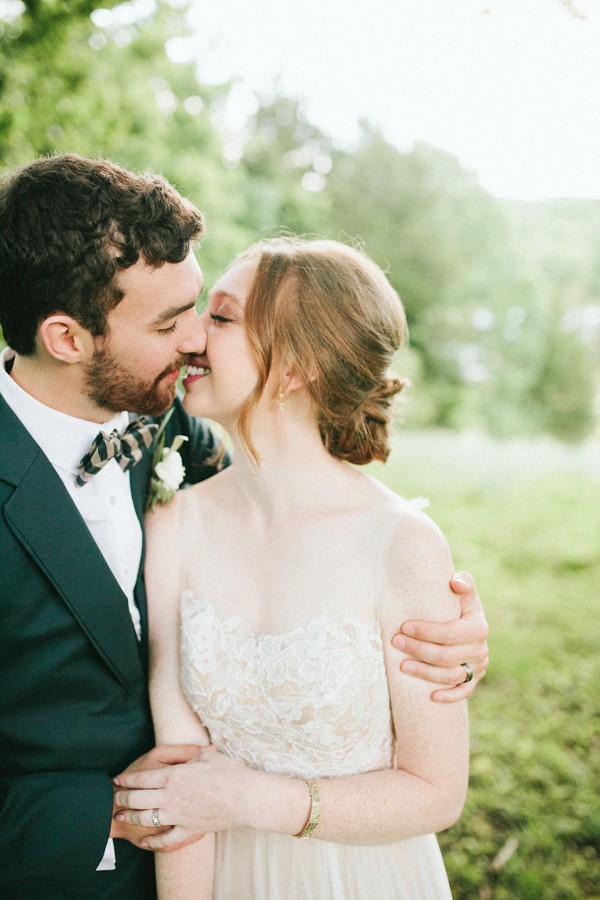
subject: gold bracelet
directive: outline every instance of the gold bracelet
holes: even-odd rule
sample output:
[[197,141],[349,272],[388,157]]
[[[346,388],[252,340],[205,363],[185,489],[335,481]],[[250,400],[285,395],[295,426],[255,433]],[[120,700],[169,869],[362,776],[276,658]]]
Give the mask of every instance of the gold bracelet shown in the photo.
[[315,781],[311,779],[303,779],[308,786],[311,802],[310,815],[304,829],[296,836],[301,839],[310,837],[318,826],[320,813],[320,795]]

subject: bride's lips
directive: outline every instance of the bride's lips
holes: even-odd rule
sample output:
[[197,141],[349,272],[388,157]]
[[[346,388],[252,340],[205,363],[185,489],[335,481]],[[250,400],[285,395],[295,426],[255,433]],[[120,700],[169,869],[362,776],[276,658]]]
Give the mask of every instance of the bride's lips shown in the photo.
[[211,371],[209,367],[199,364],[193,364],[189,363],[184,370],[184,376],[182,382],[184,388],[187,389],[189,385],[206,377]]

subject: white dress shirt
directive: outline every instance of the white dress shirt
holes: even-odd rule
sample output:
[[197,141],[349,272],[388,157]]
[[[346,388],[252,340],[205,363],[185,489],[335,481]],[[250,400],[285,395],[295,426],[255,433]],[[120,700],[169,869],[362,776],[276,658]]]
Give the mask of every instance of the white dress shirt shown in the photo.
[[[6,371],[6,363],[14,354],[8,347],[0,355],[0,394],[48,458],[75,504],[127,599],[130,614],[137,638],[140,639],[140,614],[134,600],[134,591],[141,559],[142,545],[142,531],[131,497],[129,473],[123,472],[115,460],[110,460],[83,488],[74,484],[78,465],[100,430],[110,433],[114,429],[122,430],[129,422],[128,414],[123,412],[100,424],[76,418],[49,407],[37,400],[21,388]],[[109,840],[105,854],[97,870],[113,869],[115,865],[113,841]]]

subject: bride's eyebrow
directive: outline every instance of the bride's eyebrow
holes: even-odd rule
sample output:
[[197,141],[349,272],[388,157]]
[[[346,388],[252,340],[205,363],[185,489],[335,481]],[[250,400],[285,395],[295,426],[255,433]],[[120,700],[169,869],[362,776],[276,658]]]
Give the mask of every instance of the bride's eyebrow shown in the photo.
[[240,300],[233,294],[226,291],[218,290],[216,291],[210,291],[207,298],[209,302],[217,300],[228,300],[232,302],[237,306],[241,308]]

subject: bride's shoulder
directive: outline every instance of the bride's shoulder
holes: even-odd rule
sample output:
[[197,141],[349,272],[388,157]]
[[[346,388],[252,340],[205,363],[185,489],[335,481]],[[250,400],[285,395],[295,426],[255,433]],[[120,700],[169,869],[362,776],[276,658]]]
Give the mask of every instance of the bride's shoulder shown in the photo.
[[180,510],[186,514],[200,517],[204,515],[211,515],[211,510],[217,509],[225,502],[230,490],[228,486],[230,481],[230,471],[226,469],[202,481],[192,485],[188,485],[184,490],[180,491],[178,497]]
[[173,535],[181,537],[181,533],[199,528],[204,520],[210,517],[211,509],[218,506],[218,499],[222,492],[218,483],[225,473],[223,472],[201,482],[181,488],[175,495],[171,501],[165,504],[157,504],[146,514],[145,525],[147,535],[152,539],[153,534],[159,534],[164,541],[166,535]]
[[394,632],[398,626],[398,619],[448,619],[457,615],[455,599],[450,590],[449,583],[454,567],[448,543],[438,524],[416,503],[394,495],[388,498],[380,546],[379,580],[382,602],[381,612],[387,624]]
[[383,538],[387,553],[398,560],[420,560],[422,564],[425,559],[437,556],[446,559],[448,554],[448,547],[446,539],[438,525],[424,509],[429,506],[428,501],[421,497],[408,499],[402,497],[383,485],[379,485],[380,495],[379,513]]
[[423,496],[413,497],[409,499],[405,498],[371,476],[361,473],[366,480],[367,488],[371,495],[374,508],[378,510],[384,520],[391,525],[407,525],[413,522],[427,523],[433,521],[422,511],[429,506],[429,500]]

